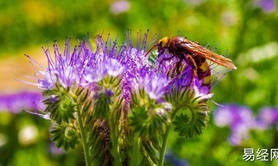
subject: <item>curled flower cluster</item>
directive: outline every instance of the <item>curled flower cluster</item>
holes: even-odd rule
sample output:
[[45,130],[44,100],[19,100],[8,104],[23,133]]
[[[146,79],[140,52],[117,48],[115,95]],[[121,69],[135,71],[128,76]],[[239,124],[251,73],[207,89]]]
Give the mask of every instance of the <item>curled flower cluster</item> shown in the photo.
[[214,120],[216,125],[220,127],[229,126],[231,130],[231,135],[229,138],[229,142],[233,145],[239,145],[244,141],[248,139],[250,130],[264,130],[269,128],[273,125],[278,125],[278,110],[277,108],[273,108],[267,107],[261,109],[257,117],[254,116],[251,110],[247,107],[236,105],[224,105],[224,106],[217,109],[214,114]]

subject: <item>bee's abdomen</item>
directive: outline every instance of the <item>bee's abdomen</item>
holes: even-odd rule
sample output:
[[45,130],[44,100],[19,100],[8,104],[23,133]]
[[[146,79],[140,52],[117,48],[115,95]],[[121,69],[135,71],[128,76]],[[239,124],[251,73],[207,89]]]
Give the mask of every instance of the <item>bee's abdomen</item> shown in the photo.
[[194,59],[196,63],[198,70],[197,68],[197,73],[199,80],[203,80],[202,84],[205,86],[210,85],[212,81],[212,77],[210,67],[208,63],[205,58],[199,56],[195,56]]

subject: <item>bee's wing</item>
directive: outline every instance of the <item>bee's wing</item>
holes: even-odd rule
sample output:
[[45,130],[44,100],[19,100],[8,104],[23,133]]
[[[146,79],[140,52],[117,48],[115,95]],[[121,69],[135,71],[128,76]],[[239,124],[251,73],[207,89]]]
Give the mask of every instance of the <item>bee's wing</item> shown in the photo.
[[212,84],[212,88],[218,85],[226,75],[230,70],[231,72],[231,69],[228,69],[224,67],[219,66],[215,66],[215,62],[213,65],[212,63],[214,62],[211,62],[210,67],[212,70],[212,76],[213,74],[211,84]]
[[233,61],[221,55],[219,55],[204,47],[199,44],[186,39],[182,42],[182,46],[190,52],[194,54],[199,55],[213,62],[225,67],[229,69],[236,69],[236,66],[231,62]]

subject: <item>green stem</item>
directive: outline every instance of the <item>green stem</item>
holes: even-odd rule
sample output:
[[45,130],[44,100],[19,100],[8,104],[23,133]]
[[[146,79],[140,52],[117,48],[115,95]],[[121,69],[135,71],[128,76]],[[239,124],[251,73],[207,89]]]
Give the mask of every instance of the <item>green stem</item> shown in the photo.
[[84,155],[86,166],[89,166],[90,165],[89,152],[87,141],[87,136],[84,129],[83,123],[81,117],[80,111],[76,111],[78,112],[78,123],[80,131],[82,144],[83,147]]
[[177,107],[173,112],[173,113],[171,117],[171,121],[168,123],[167,124],[165,134],[163,137],[163,140],[161,152],[159,158],[159,162],[158,166],[162,166],[164,165],[164,161],[166,149],[166,146],[168,137],[172,122],[176,115],[178,111],[179,110],[184,107],[186,107],[191,110],[191,108],[190,107],[186,105],[184,105]]
[[165,135],[163,137],[163,141],[162,148],[159,159],[159,166],[163,166],[164,162],[164,158],[166,150],[166,146],[169,133],[170,129],[170,125],[171,126],[169,123],[166,129]]
[[163,140],[161,152],[159,158],[159,165],[157,166],[163,166],[164,164],[164,159],[166,150],[166,146],[168,138],[169,132],[171,127],[172,121],[175,117],[175,116],[179,109],[183,107],[184,106],[179,106],[181,107],[178,107],[174,110],[172,115],[171,118],[171,122],[169,123],[167,123],[165,134],[163,137]]
[[120,166],[122,162],[121,163],[121,159],[118,148],[119,148],[118,145],[118,136],[116,135],[119,135],[115,132],[118,132],[115,130],[119,129],[116,127],[118,126],[114,124],[112,118],[113,117],[109,118],[108,123],[109,121],[109,126],[111,133],[110,132],[111,136],[110,139],[111,137],[112,149],[112,154],[114,158],[114,162],[113,160],[115,166]]

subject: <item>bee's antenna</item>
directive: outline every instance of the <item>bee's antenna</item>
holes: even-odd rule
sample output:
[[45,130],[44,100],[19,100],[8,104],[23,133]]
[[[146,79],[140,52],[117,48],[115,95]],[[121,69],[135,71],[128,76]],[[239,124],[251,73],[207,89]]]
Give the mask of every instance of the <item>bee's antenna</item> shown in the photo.
[[153,45],[147,52],[146,52],[144,56],[146,57],[155,47],[158,47],[158,44]]

